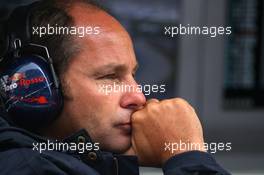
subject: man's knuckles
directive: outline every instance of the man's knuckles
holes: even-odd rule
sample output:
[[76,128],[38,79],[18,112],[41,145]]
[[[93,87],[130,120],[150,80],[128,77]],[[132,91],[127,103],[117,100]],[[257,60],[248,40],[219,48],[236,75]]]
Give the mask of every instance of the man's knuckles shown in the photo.
[[172,110],[176,112],[187,111],[185,112],[190,111],[194,110],[193,109],[191,105],[186,101],[183,99],[179,98],[176,98],[172,99],[167,99],[160,102],[161,108],[162,108],[166,111],[168,111]]
[[151,120],[153,117],[154,119],[157,117],[166,115],[166,113],[170,113],[170,115],[180,116],[185,113],[185,115],[188,114],[195,114],[194,108],[185,100],[181,98],[175,98],[173,99],[168,99],[160,101],[159,101],[156,99],[152,99],[147,102],[143,109],[137,111],[133,113],[131,121],[132,121],[132,123],[144,122],[146,120]]
[[159,103],[159,100],[157,99],[151,98],[153,99],[149,99],[146,103],[146,105],[153,103]]
[[189,106],[190,104],[185,100],[181,98],[176,98],[172,99],[172,100],[175,105],[185,106]]
[[145,109],[145,113],[146,111],[147,115],[151,115],[151,116],[155,115],[159,115],[160,111],[161,113],[160,105],[161,107],[160,103],[151,103],[147,105]]
[[195,113],[195,109],[185,100],[181,98],[177,98],[173,99],[173,102],[176,107],[180,110],[183,110],[187,112],[194,113]]

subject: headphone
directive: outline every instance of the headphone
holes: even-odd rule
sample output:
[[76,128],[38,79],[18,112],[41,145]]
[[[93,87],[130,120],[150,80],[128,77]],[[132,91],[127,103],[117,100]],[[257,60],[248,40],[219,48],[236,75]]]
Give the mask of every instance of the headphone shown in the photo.
[[33,10],[38,6],[39,2],[35,2],[29,5],[17,7],[11,14],[7,20],[1,23],[0,28],[0,76],[0,96],[4,113],[7,119],[16,125],[20,127],[32,130],[46,126],[56,119],[60,112],[63,106],[63,98],[61,88],[47,47],[30,42],[31,38],[30,27],[30,16]]

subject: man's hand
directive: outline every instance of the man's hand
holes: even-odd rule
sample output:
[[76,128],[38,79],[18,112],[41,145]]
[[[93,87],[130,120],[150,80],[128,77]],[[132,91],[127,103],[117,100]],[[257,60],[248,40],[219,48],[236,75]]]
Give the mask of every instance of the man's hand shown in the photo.
[[176,98],[167,100],[159,101],[155,99],[152,99],[148,101],[143,109],[139,110],[132,114],[132,149],[138,157],[141,165],[146,166],[160,166],[166,162],[169,158],[177,154],[192,150],[176,150],[173,154],[170,152],[164,150],[165,146],[164,147],[165,143],[180,143],[180,141],[186,143],[193,143],[202,145],[200,148],[195,147],[193,150],[205,151],[203,147],[203,134],[201,125],[199,120],[193,108],[183,99]]

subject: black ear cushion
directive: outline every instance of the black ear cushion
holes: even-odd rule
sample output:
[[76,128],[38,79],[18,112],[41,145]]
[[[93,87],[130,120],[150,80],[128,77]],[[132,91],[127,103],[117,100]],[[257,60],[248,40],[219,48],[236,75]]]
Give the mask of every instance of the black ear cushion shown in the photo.
[[8,52],[9,44],[9,36],[7,35],[6,26],[6,22],[4,21],[0,21],[0,59]]
[[36,55],[27,55],[15,59],[11,59],[0,75],[0,96],[4,105],[4,109],[10,120],[20,127],[27,129],[34,130],[40,127],[44,127],[46,126],[56,119],[61,111],[63,104],[63,99],[62,94],[60,89],[55,86],[54,76],[53,75],[48,62],[43,57]]

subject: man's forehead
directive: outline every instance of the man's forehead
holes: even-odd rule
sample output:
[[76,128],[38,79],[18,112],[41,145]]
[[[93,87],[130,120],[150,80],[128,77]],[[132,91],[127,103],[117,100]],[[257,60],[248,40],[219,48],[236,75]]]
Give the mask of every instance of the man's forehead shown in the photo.
[[71,16],[72,16],[74,21],[74,25],[83,27],[84,25],[93,27],[97,27],[97,26],[102,28],[102,30],[106,30],[108,31],[112,29],[113,29],[116,31],[125,31],[124,29],[117,20],[110,15],[104,11],[95,7],[94,6],[83,3],[75,3],[68,11]]
[[[99,33],[86,35],[83,37],[78,38],[78,37],[74,38],[79,41],[79,44],[84,45],[84,43],[92,49],[93,45],[99,45],[103,44],[102,39],[105,44],[111,45],[114,44],[118,42],[121,44],[120,42],[128,42],[132,46],[132,42],[130,37],[128,33],[122,25],[114,18],[110,15],[104,11],[95,7],[91,7],[91,5],[89,5],[81,3],[77,3],[69,9],[69,14],[73,17],[74,21],[74,25],[77,27],[84,27],[99,28]],[[122,41],[119,39],[122,38]]]
[[137,62],[134,54],[133,47],[130,37],[126,31],[118,21],[108,14],[102,10],[92,8],[85,4],[76,4],[72,6],[69,12],[74,19],[75,26],[84,26],[100,27],[100,33],[97,35],[90,35],[83,38],[76,38],[81,46],[82,57],[80,57],[84,66],[89,64],[89,67],[93,70],[99,70],[97,71],[106,70],[132,70],[137,66]]

